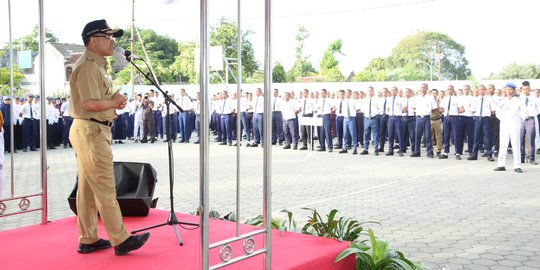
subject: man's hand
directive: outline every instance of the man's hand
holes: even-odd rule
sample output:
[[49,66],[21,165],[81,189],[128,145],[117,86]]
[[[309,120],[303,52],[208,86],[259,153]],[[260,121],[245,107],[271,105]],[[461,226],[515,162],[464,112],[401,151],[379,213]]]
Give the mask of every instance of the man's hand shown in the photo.
[[118,91],[114,93],[111,99],[116,105],[115,108],[120,110],[124,108],[127,104],[127,98],[123,95],[118,92],[120,91]]

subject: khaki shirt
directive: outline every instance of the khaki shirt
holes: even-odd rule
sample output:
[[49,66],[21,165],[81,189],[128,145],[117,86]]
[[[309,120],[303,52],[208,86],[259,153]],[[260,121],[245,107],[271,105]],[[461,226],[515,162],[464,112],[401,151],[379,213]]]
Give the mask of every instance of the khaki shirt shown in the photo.
[[112,121],[117,117],[114,108],[99,112],[93,112],[85,110],[82,106],[82,102],[89,100],[111,99],[113,94],[112,83],[110,79],[107,75],[106,68],[107,63],[105,58],[94,53],[87,48],[83,54],[76,63],[70,79],[71,97],[71,114],[73,118],[82,119],[87,119],[94,118],[101,121]]

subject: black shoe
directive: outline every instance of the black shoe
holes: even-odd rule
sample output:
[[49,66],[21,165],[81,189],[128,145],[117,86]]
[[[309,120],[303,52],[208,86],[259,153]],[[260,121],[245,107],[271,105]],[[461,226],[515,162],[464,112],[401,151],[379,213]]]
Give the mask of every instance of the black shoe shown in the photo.
[[303,146],[298,150],[307,150],[308,149],[307,146],[303,145],[305,146]]
[[227,143],[226,142],[223,142],[219,143],[219,145],[227,145]]
[[228,145],[231,146],[232,146],[232,142],[229,142]]
[[35,148],[31,148],[30,151],[39,151]]
[[536,154],[540,155],[540,149],[537,149]]
[[278,143],[276,142],[272,142],[272,145],[276,145]]
[[517,168],[513,170],[517,173],[522,173],[523,172],[521,168]]
[[68,146],[67,145],[63,145],[63,148],[68,148]]
[[388,156],[392,156],[395,154],[391,151],[388,152],[384,155]]
[[538,165],[538,163],[533,160],[531,160],[530,163],[532,165]]
[[288,144],[284,146],[283,149],[291,149],[291,146]]
[[432,154],[428,154],[427,157],[430,158],[434,158],[434,155]]
[[136,250],[143,246],[148,239],[150,234],[149,232],[147,232],[137,235],[132,235],[126,240],[122,243],[114,248],[115,250],[115,255],[120,256],[125,255],[129,252],[135,250]]
[[488,156],[486,152],[485,151],[482,155],[482,157],[487,157]]
[[496,171],[506,171],[505,167],[497,167],[493,170]]
[[368,151],[364,149],[360,154],[361,155],[368,155]]
[[375,156],[379,156],[379,152],[382,152],[380,151],[375,151],[374,154]]
[[79,246],[77,252],[83,254],[85,254],[109,248],[111,248],[111,245],[109,241],[108,240],[100,239],[99,240],[91,244],[79,244]]
[[493,157],[487,157],[487,160],[491,162],[494,162],[495,161]]
[[403,152],[399,151],[401,152],[398,152],[398,156],[403,157],[404,156]]
[[443,154],[439,156],[438,159],[448,159],[448,155],[447,154]]
[[328,149],[329,154],[330,153],[333,152],[333,149]]
[[250,147],[251,145],[252,144],[248,143],[247,142],[246,147]]
[[411,157],[420,157],[420,154],[414,154],[414,153],[409,156]]
[[357,155],[358,154],[357,150],[354,150],[352,153],[352,155]]
[[255,144],[252,144],[248,147],[258,147],[258,144],[254,143]]
[[186,141],[182,139],[182,140],[179,141],[179,143],[184,143]]
[[468,160],[477,160],[478,159],[477,156],[471,156],[466,159]]
[[280,141],[278,144],[280,145],[278,146],[282,146],[283,144],[284,143]]
[[199,141],[195,141],[194,144],[200,144],[200,142]]
[[461,156],[458,154],[457,153],[455,157],[456,159],[457,160],[461,160]]
[[124,144],[124,142],[120,140],[119,139],[118,144]]
[[145,140],[141,140],[140,143],[147,143],[149,141]]
[[345,149],[342,149],[342,150],[338,152],[341,154],[349,152]]
[[293,147],[293,150],[297,150],[298,148],[299,147],[295,144]]
[[324,148],[320,148],[316,150],[319,152],[322,152],[327,150]]
[[53,150],[51,149],[56,149],[56,147],[54,146],[49,147],[47,148],[49,149]]

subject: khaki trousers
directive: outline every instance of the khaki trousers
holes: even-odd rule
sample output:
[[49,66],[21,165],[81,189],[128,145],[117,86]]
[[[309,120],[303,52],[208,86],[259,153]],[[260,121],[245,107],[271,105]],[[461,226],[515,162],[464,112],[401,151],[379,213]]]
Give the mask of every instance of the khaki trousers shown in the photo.
[[77,209],[78,214],[77,219],[77,224],[80,237],[79,242],[83,244],[90,244],[99,240],[98,231],[98,210],[112,246],[117,246],[126,240],[130,235],[127,231],[123,223],[121,212],[116,196],[115,181],[113,163],[113,156],[110,147],[112,137],[111,128],[104,125],[86,120],[79,119],[75,119],[71,127],[69,137],[75,152],[77,161],[78,173]]
[[436,145],[435,149],[437,153],[441,152],[443,147],[442,138],[442,123],[441,119],[437,120],[430,120],[431,122],[432,136],[432,142],[434,142],[434,146],[436,143]]

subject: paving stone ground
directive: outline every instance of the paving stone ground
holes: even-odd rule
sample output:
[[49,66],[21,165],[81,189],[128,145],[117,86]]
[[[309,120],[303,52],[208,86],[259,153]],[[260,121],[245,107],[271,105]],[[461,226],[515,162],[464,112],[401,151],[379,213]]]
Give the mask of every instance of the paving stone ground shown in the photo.
[[[284,218],[281,209],[292,210],[298,223],[304,222],[308,213],[303,207],[317,208],[323,214],[334,208],[342,215],[363,221],[374,220],[381,223],[367,225],[380,237],[389,241],[391,246],[403,252],[415,260],[420,261],[429,269],[533,269],[540,269],[540,166],[524,164],[524,174],[519,174],[512,171],[494,172],[495,164],[485,160],[471,161],[450,159],[446,160],[392,156],[355,156],[348,154],[291,150],[284,150],[277,146],[272,146],[272,207],[274,216]],[[72,148],[47,151],[48,168],[48,221],[73,215],[66,201],[75,184],[76,164]],[[236,147],[210,145],[209,171],[211,208],[223,213],[235,210],[236,164]],[[183,212],[194,211],[199,203],[199,145],[175,143],[174,148],[175,169],[174,181],[175,210]],[[129,141],[123,145],[112,145],[116,161],[148,162],[157,170],[158,181],[154,197],[159,197],[158,208],[169,210],[169,188],[167,147],[165,143],[139,144]],[[241,220],[262,214],[263,148],[247,148],[242,146],[240,162],[241,196]],[[19,153],[15,154],[15,195],[38,193],[40,189],[40,152]],[[16,216],[0,217],[0,231],[38,223],[42,220],[39,211]],[[4,198],[10,196],[10,156],[6,156]],[[7,203],[8,211],[19,208],[16,202]],[[41,205],[37,197],[30,199],[33,207]],[[508,156],[507,169],[511,169],[512,155]]]

